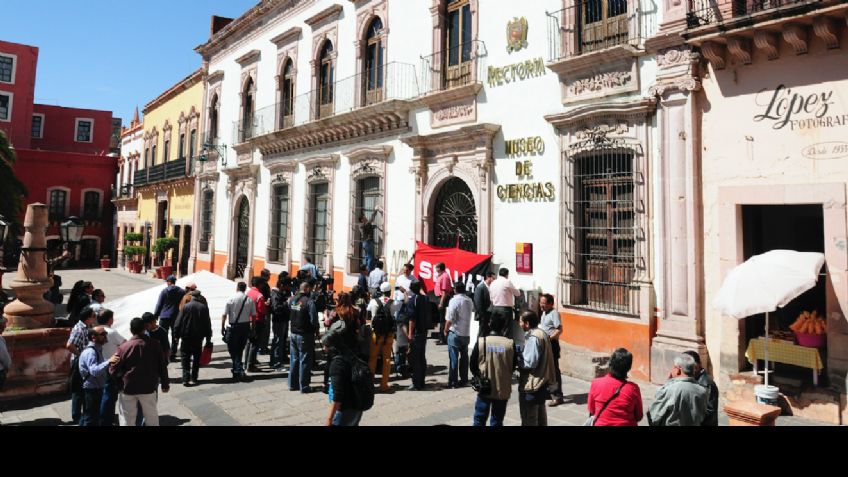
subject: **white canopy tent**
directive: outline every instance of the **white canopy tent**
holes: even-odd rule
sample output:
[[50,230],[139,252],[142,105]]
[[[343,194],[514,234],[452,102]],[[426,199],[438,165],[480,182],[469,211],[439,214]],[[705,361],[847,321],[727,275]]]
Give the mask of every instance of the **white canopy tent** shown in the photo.
[[[203,271],[178,279],[177,285],[183,287],[192,281],[207,300],[212,321],[213,341],[215,345],[224,345],[220,331],[220,322],[227,300],[236,293],[236,282],[224,278],[207,271]],[[159,295],[166,285],[164,283],[154,287],[114,301],[104,303],[104,307],[113,311],[115,315],[114,322],[114,328],[126,338],[131,336],[129,327],[130,321],[146,312],[154,312]]]

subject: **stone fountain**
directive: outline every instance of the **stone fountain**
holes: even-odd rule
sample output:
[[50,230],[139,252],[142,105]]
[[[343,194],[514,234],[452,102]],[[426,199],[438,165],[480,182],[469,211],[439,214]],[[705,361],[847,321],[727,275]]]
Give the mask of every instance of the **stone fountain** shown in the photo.
[[43,299],[43,295],[52,285],[52,278],[48,276],[46,257],[46,232],[48,224],[48,207],[42,203],[28,204],[24,222],[25,232],[17,276],[10,285],[16,296],[16,300],[5,306],[4,313],[9,320],[7,331],[3,335],[12,358],[12,365],[3,391],[0,395],[0,400],[21,399],[65,391],[67,377],[70,370],[70,354],[65,348],[70,332],[69,328],[53,328],[55,306]]

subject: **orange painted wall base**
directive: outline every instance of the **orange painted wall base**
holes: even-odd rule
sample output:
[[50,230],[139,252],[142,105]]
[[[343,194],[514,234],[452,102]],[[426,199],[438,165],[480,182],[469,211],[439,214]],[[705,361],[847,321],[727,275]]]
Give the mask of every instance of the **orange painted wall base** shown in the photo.
[[650,369],[651,343],[656,331],[655,319],[649,325],[638,321],[631,322],[580,315],[570,311],[561,311],[560,315],[563,325],[562,340],[569,344],[585,348],[595,352],[610,353],[620,347],[626,348],[632,353],[634,358],[631,373],[632,378],[646,381],[650,381]]

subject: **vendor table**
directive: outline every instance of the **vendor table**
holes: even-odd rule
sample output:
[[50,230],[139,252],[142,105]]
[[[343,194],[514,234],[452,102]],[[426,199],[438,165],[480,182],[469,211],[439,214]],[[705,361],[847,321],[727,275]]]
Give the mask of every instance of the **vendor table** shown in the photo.
[[[776,362],[798,366],[812,369],[813,373],[813,382],[814,386],[818,386],[818,376],[821,370],[824,368],[820,353],[818,349],[796,345],[785,341],[770,339],[768,344],[769,358],[769,362]],[[765,360],[765,337],[759,338],[750,340],[746,353],[746,358],[753,364],[755,373],[757,373],[757,360]]]

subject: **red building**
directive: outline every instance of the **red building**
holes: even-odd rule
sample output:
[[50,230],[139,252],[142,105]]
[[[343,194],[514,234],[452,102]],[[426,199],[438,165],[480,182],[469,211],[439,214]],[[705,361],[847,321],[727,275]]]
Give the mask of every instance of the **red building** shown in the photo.
[[117,150],[121,121],[107,111],[34,104],[34,95],[38,48],[30,46],[0,41],[0,130],[6,132],[17,155],[16,174],[28,189],[28,195],[24,203],[41,202],[49,205],[50,221],[48,239],[59,240],[59,224],[71,216],[80,217],[85,223],[82,242],[76,251],[76,259],[84,264],[96,264],[103,255],[113,256],[113,208],[110,199],[117,171]]

